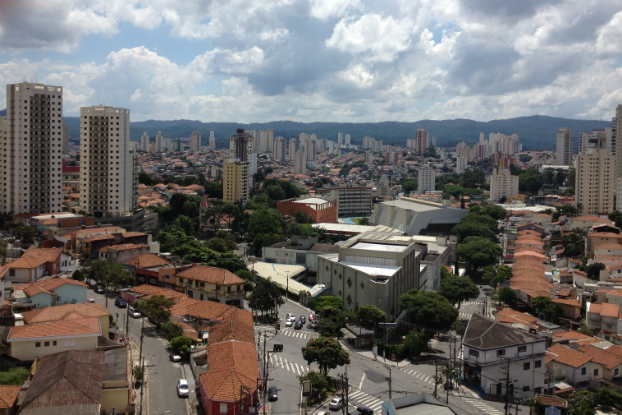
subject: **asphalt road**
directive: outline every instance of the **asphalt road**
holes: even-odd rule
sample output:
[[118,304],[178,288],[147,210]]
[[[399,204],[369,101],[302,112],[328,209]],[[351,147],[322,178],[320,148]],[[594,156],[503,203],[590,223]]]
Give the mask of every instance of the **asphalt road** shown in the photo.
[[[167,341],[159,337],[146,321],[145,326],[142,353],[145,359],[145,367],[147,387],[145,397],[145,406],[142,413],[146,415],[160,415],[169,410],[170,414],[185,415],[188,404],[188,399],[178,397],[176,390],[177,381],[182,377],[182,371],[180,363],[175,363],[170,360]],[[114,297],[109,297],[107,309],[112,312],[120,328],[125,329],[126,314],[127,308],[117,308],[114,304]],[[140,336],[143,319],[129,317],[129,331],[131,340],[140,348]],[[99,303],[105,305],[105,297],[89,289],[87,295]],[[188,379],[193,393],[194,379]],[[192,373],[187,370],[187,376],[192,377]],[[137,406],[137,414],[139,409]]]

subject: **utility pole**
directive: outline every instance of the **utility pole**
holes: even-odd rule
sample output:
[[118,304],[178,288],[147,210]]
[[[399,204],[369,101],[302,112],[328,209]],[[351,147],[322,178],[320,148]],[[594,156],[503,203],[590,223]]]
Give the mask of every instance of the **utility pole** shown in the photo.
[[128,340],[128,344],[129,342],[129,306],[130,308],[129,304],[126,303],[126,322],[125,326],[126,330],[126,336]]
[[[144,358],[143,357],[142,364],[142,374],[141,389],[141,393],[140,408],[139,415],[142,415],[143,403],[143,396],[144,388],[143,386],[145,382],[144,362]],[[139,359],[139,363],[140,365],[140,361]]]
[[510,389],[509,391],[510,381],[510,358],[508,357],[503,358],[507,360],[507,366],[506,371],[507,369],[506,378],[506,387],[505,406],[505,415],[509,415],[509,395]]
[[139,362],[141,361],[142,357],[143,340],[144,336],[144,318],[142,321],[141,333],[140,344]]
[[344,380],[344,376],[345,375],[341,374],[341,379],[342,397],[342,415],[346,415],[345,396]]
[[389,371],[389,377],[387,378],[389,390],[389,399],[392,399],[392,370],[390,366],[386,365],[385,364],[385,368]]
[[286,271],[286,302],[288,301],[288,293],[289,277],[289,271]]
[[262,386],[263,400],[263,415],[266,415],[266,408],[265,403],[267,387],[268,375],[268,371],[267,373],[268,366],[266,360],[266,348],[267,334],[268,333],[264,332],[264,347],[263,351],[264,367],[264,381]]
[[439,379],[438,368],[437,362],[435,357],[434,362],[435,370],[435,374],[434,381],[435,379],[434,388],[434,397],[437,398],[437,392]]
[[349,407],[349,381],[347,371],[347,364],[345,367],[345,403],[346,413],[350,413],[349,412],[347,408]]

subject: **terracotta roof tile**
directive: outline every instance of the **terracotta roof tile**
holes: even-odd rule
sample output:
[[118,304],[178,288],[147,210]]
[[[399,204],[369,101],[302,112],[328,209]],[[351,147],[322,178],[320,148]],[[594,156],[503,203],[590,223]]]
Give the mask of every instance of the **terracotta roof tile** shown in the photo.
[[588,355],[593,357],[593,361],[604,366],[609,369],[613,369],[617,366],[622,365],[622,358],[606,351],[589,345],[582,345],[577,349]]
[[552,302],[565,305],[572,306],[580,308],[582,307],[582,305],[578,300],[574,299],[561,299],[557,298],[559,299],[552,299]]
[[619,312],[619,306],[618,304],[608,303],[603,303],[600,308],[600,312],[601,316],[608,317],[612,317],[617,318],[620,313]]
[[212,326],[209,331],[209,336],[208,345],[216,344],[221,342],[235,340],[254,344],[255,336],[253,327],[238,321],[229,321]]
[[87,319],[78,319],[67,321],[53,321],[12,327],[9,334],[7,342],[24,339],[32,339],[46,337],[53,337],[92,334],[101,335],[101,330],[98,318],[89,318]]
[[81,303],[77,304],[69,304],[43,308],[22,313],[26,324],[30,324],[42,322],[66,320],[72,320],[112,315],[113,314],[102,305],[97,303]]
[[176,274],[179,278],[186,278],[208,282],[215,284],[224,285],[243,284],[245,281],[234,274],[224,269],[201,265],[198,265]]
[[553,333],[553,337],[557,338],[573,340],[586,340],[591,339],[594,337],[575,331],[570,330],[568,331],[557,333]]
[[557,362],[563,364],[577,368],[588,362],[592,360],[591,356],[586,354],[570,348],[559,344],[556,344],[551,347],[547,349],[547,354],[552,355],[552,360]]
[[0,385],[0,409],[7,409],[13,407],[14,404],[21,389],[21,385]]
[[170,264],[170,262],[162,258],[155,254],[143,254],[145,255],[140,255],[129,260],[124,263],[132,265],[138,266],[142,269],[143,268],[162,267]]

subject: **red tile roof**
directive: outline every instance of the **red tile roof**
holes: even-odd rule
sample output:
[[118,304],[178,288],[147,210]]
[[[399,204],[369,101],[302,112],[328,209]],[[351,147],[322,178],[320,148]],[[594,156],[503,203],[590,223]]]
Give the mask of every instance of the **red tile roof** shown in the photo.
[[198,265],[176,274],[179,278],[188,278],[194,280],[204,281],[220,285],[227,285],[244,284],[244,280],[232,273],[224,269],[201,265]]
[[90,318],[88,319],[80,319],[65,321],[53,321],[12,327],[9,334],[7,341],[12,341],[50,337],[72,336],[79,335],[101,335],[101,330],[98,318]]
[[170,262],[162,258],[155,254],[143,254],[145,255],[140,255],[129,260],[124,263],[128,263],[126,264],[134,265],[142,269],[144,268],[161,267],[165,266],[170,265]]
[[608,317],[612,317],[617,318],[620,313],[619,312],[619,305],[611,303],[603,303],[600,308],[600,312],[601,316]]
[[56,262],[63,251],[63,248],[39,248],[31,247],[20,258],[7,264],[9,268],[31,269],[40,266],[45,263],[50,262]]
[[590,345],[582,345],[577,349],[588,355],[593,357],[592,361],[602,365],[608,369],[612,369],[622,364],[622,358],[613,354]]
[[551,347],[547,349],[547,354],[551,356],[552,360],[562,364],[577,368],[588,362],[592,360],[591,356],[559,344],[556,344]]
[[14,405],[18,395],[21,389],[21,385],[0,385],[0,409],[5,409],[12,408]]
[[97,303],[80,303],[78,304],[69,304],[43,308],[22,313],[25,323],[28,324],[51,321],[70,320],[82,319],[87,318],[113,315],[110,311],[107,310],[105,306]]

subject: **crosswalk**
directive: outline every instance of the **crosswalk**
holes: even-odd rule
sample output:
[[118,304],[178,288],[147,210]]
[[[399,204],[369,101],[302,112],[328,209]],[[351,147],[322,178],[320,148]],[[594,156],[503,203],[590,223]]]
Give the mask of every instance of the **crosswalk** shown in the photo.
[[405,373],[410,375],[414,377],[420,381],[428,383],[431,385],[434,385],[434,377],[432,376],[426,375],[415,370],[401,370]]
[[292,362],[275,354],[273,354],[270,359],[271,366],[270,369],[271,370],[282,368],[291,372],[299,376],[302,375],[308,371],[308,367],[294,362]]
[[367,407],[371,409],[376,413],[381,413],[380,409],[384,401],[358,390],[359,391],[349,393],[348,398],[349,404],[353,406],[363,406]]
[[476,305],[480,306],[483,305],[483,302],[477,301],[469,301],[461,303],[463,305]]
[[468,398],[463,398],[464,401],[478,409],[478,412],[483,413],[494,415],[501,415],[502,413],[501,411],[497,410],[492,407],[488,405],[484,401],[480,399]]
[[284,329],[279,332],[279,334],[291,337],[305,339],[309,339],[313,338],[318,337],[318,333],[314,333],[297,330]]
[[473,313],[469,313],[461,312],[459,313],[460,317],[461,317],[469,319],[471,318]]

